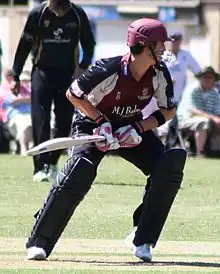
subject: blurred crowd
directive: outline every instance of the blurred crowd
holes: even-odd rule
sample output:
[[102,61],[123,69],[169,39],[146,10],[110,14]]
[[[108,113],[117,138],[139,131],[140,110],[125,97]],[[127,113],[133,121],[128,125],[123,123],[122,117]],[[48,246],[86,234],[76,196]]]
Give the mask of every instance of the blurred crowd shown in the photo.
[[[20,92],[18,96],[13,95],[11,91],[11,84],[13,80],[12,69],[8,68],[3,68],[3,77],[2,81],[0,85],[0,153],[8,153],[25,155],[26,151],[32,147],[33,145],[32,127],[31,120],[31,73],[28,71],[23,71],[20,77]],[[52,112],[51,119],[51,131],[53,131],[54,116]]]
[[[167,49],[163,55],[163,59],[169,70],[173,83],[175,100],[177,103],[177,114],[173,119],[157,129],[156,133],[164,142],[167,149],[178,146],[186,149],[192,156],[203,157],[205,156],[220,157],[220,75],[213,68],[209,66],[201,68],[198,63],[189,51],[182,49],[183,38],[181,33],[176,32],[170,35],[172,41],[167,44]],[[143,112],[145,117],[149,116],[154,111],[159,107],[156,104],[156,100],[153,98],[150,103]],[[187,81],[188,69],[194,75],[192,81]]]
[[[3,152],[7,152],[11,151],[16,152],[18,149],[20,154],[25,154],[26,150],[33,145],[32,130],[30,110],[31,110],[31,98],[30,77],[30,73],[26,71],[23,72],[21,76],[21,84],[20,93],[17,97],[11,93],[11,83],[13,79],[12,70],[5,68],[3,70],[3,80],[0,86],[0,124],[1,128],[0,147]],[[12,148],[12,144],[14,144],[14,148]],[[11,143],[11,149],[9,144]]]
[[[156,130],[156,134],[165,142],[167,148],[178,146],[185,148],[191,154],[199,157],[210,156],[220,157],[220,74],[209,66],[201,68],[198,63],[189,51],[182,49],[182,42],[183,38],[180,32],[171,34],[172,41],[167,44],[167,49],[163,55],[163,59],[169,69],[174,86],[175,101],[178,103],[177,114],[174,119]],[[0,153],[9,153],[25,155],[26,151],[33,146],[33,142],[31,118],[31,73],[28,71],[23,71],[20,77],[21,85],[20,93],[17,97],[11,93],[11,83],[13,79],[12,70],[8,68],[2,68],[0,61],[0,74],[3,76],[0,82]],[[157,109],[156,101],[153,97],[151,102],[143,111],[144,118],[148,116]],[[187,78],[187,73],[189,69],[193,74],[195,78],[188,83]],[[51,120],[51,132],[53,129],[53,114]],[[0,46],[0,60],[2,55],[1,44]]]

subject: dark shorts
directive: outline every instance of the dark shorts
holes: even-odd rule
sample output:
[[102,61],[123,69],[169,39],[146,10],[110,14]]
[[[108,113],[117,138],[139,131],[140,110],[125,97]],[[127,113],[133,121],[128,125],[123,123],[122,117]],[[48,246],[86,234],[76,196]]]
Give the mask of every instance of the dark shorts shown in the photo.
[[[142,142],[138,146],[131,148],[121,148],[117,150],[111,151],[111,155],[119,156],[131,163],[142,171],[146,175],[151,174],[155,166],[164,152],[164,146],[163,144],[154,133],[154,132],[150,130],[145,132],[141,135],[142,137]],[[80,147],[74,149],[72,155],[74,157],[84,157],[91,161],[94,165],[98,166],[104,156],[109,153],[104,153],[100,151],[96,148],[95,144],[91,144],[87,145]],[[93,133],[93,129],[98,126],[96,124],[88,120],[89,121],[78,122],[78,121],[73,124],[73,135],[83,134],[87,134],[91,135]]]

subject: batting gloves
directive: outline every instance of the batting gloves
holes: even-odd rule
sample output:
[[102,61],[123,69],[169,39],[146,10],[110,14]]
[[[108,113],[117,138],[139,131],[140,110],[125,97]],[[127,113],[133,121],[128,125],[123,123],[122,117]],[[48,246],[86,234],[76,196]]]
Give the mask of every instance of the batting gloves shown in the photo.
[[126,148],[134,147],[140,144],[142,140],[142,138],[137,131],[134,126],[130,125],[125,126],[121,127],[114,133],[114,137],[116,137],[119,143],[121,148],[123,147]]
[[98,117],[95,122],[100,126],[94,130],[94,134],[96,135],[100,135],[105,137],[105,140],[103,141],[97,142],[95,143],[97,147],[100,151],[105,152],[109,150],[115,150],[119,148],[120,146],[119,142],[118,142],[117,138],[114,137],[112,133],[112,128],[110,122],[109,123],[103,115],[102,115]]

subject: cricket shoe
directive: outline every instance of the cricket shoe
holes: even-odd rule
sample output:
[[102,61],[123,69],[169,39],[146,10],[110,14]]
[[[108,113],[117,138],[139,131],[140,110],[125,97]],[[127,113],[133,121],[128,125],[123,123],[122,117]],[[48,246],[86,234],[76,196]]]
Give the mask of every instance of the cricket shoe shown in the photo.
[[151,262],[152,258],[150,247],[150,245],[146,244],[144,244],[140,246],[135,246],[133,242],[135,235],[135,233],[137,229],[137,227],[134,227],[130,234],[126,237],[125,242],[126,246],[131,250],[132,250],[132,253],[138,258],[144,261],[145,262]]
[[35,246],[33,246],[27,249],[27,259],[30,260],[45,260],[46,258],[46,253],[43,248],[37,247]]
[[50,165],[48,171],[47,176],[49,180],[50,180],[53,185],[56,184],[56,180],[58,173],[58,169],[56,165]]
[[145,262],[151,262],[152,258],[150,247],[151,246],[147,244],[143,244],[143,245],[137,247],[134,245],[133,244],[133,248],[132,250],[134,255],[138,258],[144,261]]

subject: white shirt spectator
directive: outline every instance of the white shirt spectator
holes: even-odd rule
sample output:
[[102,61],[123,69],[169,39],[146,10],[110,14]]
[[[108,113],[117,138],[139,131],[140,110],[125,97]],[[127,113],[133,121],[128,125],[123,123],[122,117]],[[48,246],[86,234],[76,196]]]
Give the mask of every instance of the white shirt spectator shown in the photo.
[[183,91],[185,87],[186,83],[187,74],[187,70],[190,69],[192,73],[196,74],[200,72],[201,69],[199,65],[195,59],[191,54],[190,52],[186,50],[180,49],[176,57],[173,53],[170,57],[170,51],[165,51],[163,57],[163,59],[167,66],[171,75],[174,85],[174,95],[176,102],[179,102]]

